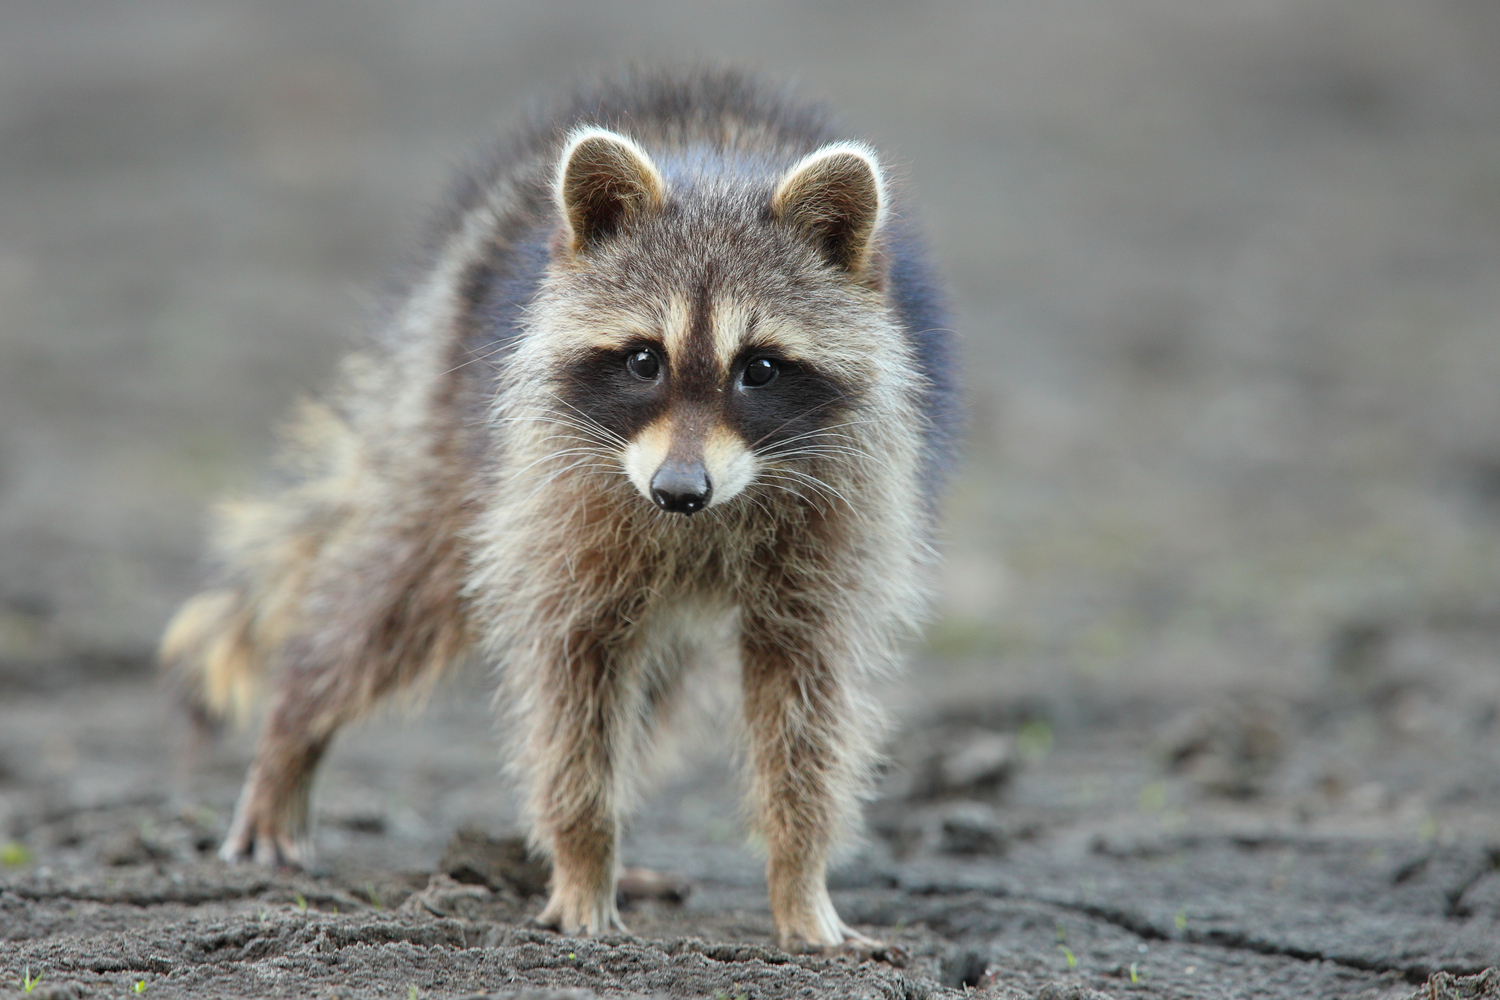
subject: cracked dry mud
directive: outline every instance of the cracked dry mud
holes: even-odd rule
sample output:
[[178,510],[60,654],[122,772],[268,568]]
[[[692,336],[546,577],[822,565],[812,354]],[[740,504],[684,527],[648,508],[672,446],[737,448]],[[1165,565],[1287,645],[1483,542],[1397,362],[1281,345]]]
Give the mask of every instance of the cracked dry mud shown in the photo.
[[[1497,1000],[1500,959],[1500,178],[1500,7],[1489,0],[1146,0],[876,4],[696,3],[443,4],[146,0],[90,5],[17,0],[0,5],[0,997],[432,997],[494,996],[1196,998]],[[685,899],[640,898],[624,907],[634,937],[579,941],[528,928],[543,876],[513,849],[518,819],[500,781],[487,681],[460,675],[416,715],[376,718],[340,739],[318,783],[318,873],[270,872],[213,860],[250,752],[242,733],[180,765],[178,727],[151,678],[150,650],[170,610],[196,586],[204,505],[256,482],[279,414],[322,382],[464,151],[578,77],[623,61],[678,62],[687,53],[722,55],[800,79],[891,157],[951,282],[972,423],[946,507],[934,622],[889,698],[899,722],[865,841],[833,876],[844,919],[905,951],[904,967],[775,949],[758,860],[744,842],[735,771],[710,728],[628,831],[624,861],[686,883]]]
[[[846,921],[903,949],[903,967],[839,956],[789,955],[774,947],[758,864],[737,833],[733,768],[709,745],[694,768],[651,800],[627,841],[625,861],[680,876],[687,898],[633,900],[624,911],[635,936],[576,940],[529,927],[546,875],[502,832],[514,826],[498,794],[489,817],[460,821],[494,785],[480,681],[465,677],[413,721],[386,720],[350,735],[323,780],[322,873],[302,874],[220,864],[211,853],[223,831],[246,741],[232,740],[200,761],[195,778],[168,787],[167,710],[146,677],[11,700],[0,712],[6,761],[22,746],[72,741],[74,781],[36,779],[24,766],[7,781],[8,821],[31,858],[0,876],[0,974],[12,988],[31,970],[50,988],[120,996],[142,981],[151,996],[461,996],[533,989],[592,991],[581,995],[919,997],[981,991],[997,996],[1105,996],[1406,998],[1435,973],[1473,977],[1500,963],[1500,844],[1453,834],[1460,812],[1414,815],[1404,831],[1387,807],[1347,790],[1298,788],[1298,770],[1338,749],[1338,733],[1379,712],[1379,699],[1269,703],[1265,695],[1209,705],[1078,697],[1072,725],[1049,720],[1014,702],[917,705],[893,748],[893,765],[870,812],[872,836],[834,876],[835,899]],[[1454,765],[1451,753],[1381,743],[1366,762],[1370,769],[1427,767],[1428,791],[1485,812],[1500,804],[1461,793],[1486,776]],[[1224,794],[1226,773],[1253,772],[1258,790]],[[1227,718],[1258,732],[1270,759],[1244,755],[1254,733],[1228,731]],[[1433,708],[1458,727],[1473,713],[1451,704]],[[1486,746],[1497,737],[1482,720],[1466,737]]]

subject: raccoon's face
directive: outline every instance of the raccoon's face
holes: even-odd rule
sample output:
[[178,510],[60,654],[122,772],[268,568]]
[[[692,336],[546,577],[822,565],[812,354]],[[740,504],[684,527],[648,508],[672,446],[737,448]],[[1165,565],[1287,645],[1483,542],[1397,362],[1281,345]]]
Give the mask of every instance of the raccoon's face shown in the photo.
[[702,293],[696,300],[674,299],[647,328],[582,352],[567,365],[561,393],[569,408],[616,441],[623,470],[642,495],[666,512],[689,514],[729,501],[762,475],[790,475],[783,466],[800,455],[812,454],[815,444],[828,444],[826,429],[854,404],[857,392],[814,361],[787,351],[785,340],[762,328],[755,310]]
[[889,341],[890,322],[870,259],[881,213],[882,181],[873,156],[861,146],[839,143],[808,155],[773,185],[726,184],[669,202],[666,183],[647,154],[628,138],[596,128],[576,133],[561,160],[556,193],[566,224],[556,252],[571,314],[560,326],[570,341],[554,383],[563,419],[595,444],[609,446],[640,495],[663,511],[687,515],[729,502],[759,480],[800,494],[829,494],[811,467],[847,451],[847,437],[835,425],[848,420],[880,361],[870,345]]

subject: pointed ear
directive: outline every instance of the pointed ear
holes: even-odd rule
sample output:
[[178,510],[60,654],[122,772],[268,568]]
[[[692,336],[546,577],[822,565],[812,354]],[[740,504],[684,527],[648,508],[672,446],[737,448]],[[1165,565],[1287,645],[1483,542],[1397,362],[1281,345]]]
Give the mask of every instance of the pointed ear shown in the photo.
[[869,282],[873,246],[884,215],[886,197],[883,176],[873,151],[859,143],[843,142],[828,145],[806,156],[785,175],[773,195],[771,206],[773,216],[788,222],[805,232],[832,265],[846,271],[859,280]]
[[642,148],[628,137],[597,127],[585,127],[573,131],[560,158],[554,192],[557,203],[568,229],[566,244],[573,253],[585,253],[630,218],[659,208],[663,201],[665,186],[659,171]]

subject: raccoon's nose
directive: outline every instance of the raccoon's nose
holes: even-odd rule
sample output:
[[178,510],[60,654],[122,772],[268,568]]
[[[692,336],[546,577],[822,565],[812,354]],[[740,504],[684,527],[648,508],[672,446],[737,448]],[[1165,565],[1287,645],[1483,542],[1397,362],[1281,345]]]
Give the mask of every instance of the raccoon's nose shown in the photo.
[[691,515],[707,506],[712,490],[706,469],[701,462],[685,462],[669,460],[658,469],[651,482],[651,497],[663,510]]

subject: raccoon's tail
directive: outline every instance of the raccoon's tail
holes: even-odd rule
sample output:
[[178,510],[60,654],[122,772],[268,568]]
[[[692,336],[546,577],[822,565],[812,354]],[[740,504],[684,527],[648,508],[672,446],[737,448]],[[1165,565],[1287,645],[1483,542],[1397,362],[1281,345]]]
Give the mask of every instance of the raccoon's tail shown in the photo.
[[186,600],[169,624],[159,645],[159,660],[165,680],[174,691],[201,736],[213,734],[224,720],[245,721],[288,636],[297,626],[308,575],[326,541],[346,515],[358,463],[356,437],[346,417],[327,405],[303,403],[284,432],[288,446],[280,464],[285,477],[280,487],[255,498],[222,503],[215,512],[214,548],[222,582]]
[[235,589],[215,589],[202,592],[186,601],[168,625],[160,644],[160,661],[165,678],[200,735],[215,732],[226,718],[243,720],[251,708],[265,672],[265,657],[254,638],[254,617],[243,592]]
[[161,669],[200,735],[211,735],[225,719],[244,723],[289,635],[297,626],[307,578],[327,537],[331,511],[309,494],[319,492],[305,483],[259,499],[222,503],[217,511],[217,548],[222,584],[187,599],[165,630],[159,649]]

